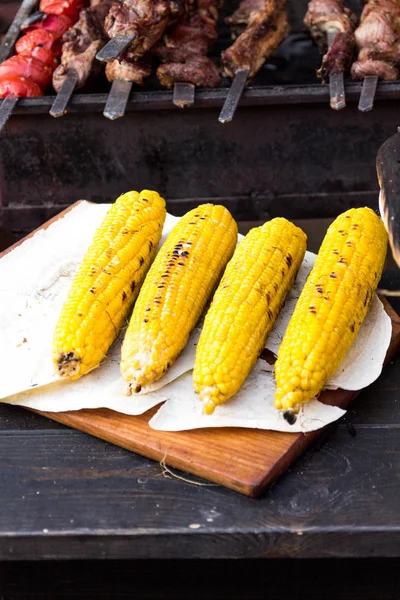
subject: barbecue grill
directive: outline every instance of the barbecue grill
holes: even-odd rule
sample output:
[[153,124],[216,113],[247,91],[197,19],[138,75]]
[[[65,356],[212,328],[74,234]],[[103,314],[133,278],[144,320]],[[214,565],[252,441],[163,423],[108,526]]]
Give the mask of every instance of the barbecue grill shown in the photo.
[[[315,73],[322,59],[302,23],[307,4],[306,0],[287,0],[292,32],[258,74],[242,98],[234,120],[225,126],[218,123],[218,116],[227,94],[229,83],[226,79],[220,88],[196,90],[194,107],[182,110],[172,104],[173,92],[161,89],[153,77],[141,91],[132,91],[124,118],[111,122],[102,116],[110,85],[103,77],[94,82],[90,90],[73,95],[67,115],[57,120],[48,115],[55,96],[19,100],[12,116],[3,130],[0,148],[0,180],[4,226],[20,235],[30,230],[78,198],[108,202],[127,189],[149,187],[160,190],[168,200],[168,210],[179,215],[202,201],[217,201],[226,205],[239,220],[256,221],[279,215],[291,218],[332,217],[349,207],[366,205],[377,209],[378,186],[374,162],[379,146],[396,130],[400,82],[379,82],[374,110],[364,114],[356,110],[361,88],[361,83],[346,82],[347,107],[339,112],[329,109],[329,86],[318,83]],[[221,22],[220,36],[214,51],[216,57],[229,43],[229,31]],[[227,2],[223,13],[231,13],[236,6]],[[359,2],[353,2],[352,9],[360,11]]]

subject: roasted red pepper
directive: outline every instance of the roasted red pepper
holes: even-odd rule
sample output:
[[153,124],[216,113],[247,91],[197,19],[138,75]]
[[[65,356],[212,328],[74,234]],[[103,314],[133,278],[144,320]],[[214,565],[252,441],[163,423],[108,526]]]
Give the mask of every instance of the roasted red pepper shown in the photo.
[[72,19],[64,15],[57,15],[51,14],[46,16],[44,20],[33,24],[32,26],[25,30],[25,33],[28,33],[37,29],[44,29],[52,33],[55,39],[60,39],[66,31],[70,28],[73,23]]
[[46,14],[63,15],[69,17],[73,20],[77,19],[80,10],[84,4],[84,0],[41,0],[40,5],[40,10]]
[[44,29],[40,28],[29,32],[18,40],[15,47],[17,53],[30,56],[37,46],[45,48],[52,51],[54,56],[61,56],[61,45],[60,41],[56,39],[52,33]]
[[50,85],[52,76],[52,71],[51,67],[41,62],[35,58],[19,55],[14,55],[0,64],[0,77],[12,75],[24,76],[29,78],[43,90],[45,90]]
[[41,46],[35,46],[31,52],[27,54],[23,53],[20,53],[19,56],[30,56],[40,61],[44,64],[49,66],[53,72],[58,65],[58,62],[51,50],[48,49]]
[[28,77],[13,75],[9,75],[0,77],[0,98],[3,98],[10,94],[20,97],[29,97],[42,96],[43,93],[39,86]]

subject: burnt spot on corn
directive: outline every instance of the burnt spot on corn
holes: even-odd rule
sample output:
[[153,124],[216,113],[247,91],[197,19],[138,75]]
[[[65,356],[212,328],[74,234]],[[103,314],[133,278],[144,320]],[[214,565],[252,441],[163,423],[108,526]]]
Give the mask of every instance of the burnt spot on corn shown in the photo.
[[187,224],[191,225],[193,225],[197,224],[193,221],[194,222],[190,222]]
[[167,278],[169,275],[169,273],[166,273],[162,275],[161,274],[161,278]]
[[122,299],[123,303],[127,298],[127,295],[125,291],[123,291],[122,294]]
[[354,322],[349,325],[351,326],[349,326],[351,331],[354,332],[355,330],[355,322]]
[[350,240],[348,240],[347,242],[346,240],[346,245],[353,247],[354,246],[354,242]]
[[148,323],[149,321],[148,317],[147,319],[146,317],[144,320],[144,323]]
[[285,270],[282,266],[281,271],[282,275],[284,276],[285,274]]
[[341,257],[338,261],[338,263],[345,264],[347,264],[347,262],[345,258],[343,257]]
[[347,236],[347,232],[343,230],[339,230],[338,233],[339,233],[343,236]]
[[113,252],[113,249],[112,248],[108,248],[106,251],[106,255],[109,257],[111,257]]
[[176,263],[180,266],[184,266],[184,264],[185,263],[181,262]]
[[134,282],[133,280],[130,285],[131,291],[133,292],[135,288],[136,284],[135,280]]
[[332,252],[333,254],[338,255],[339,253],[340,252],[336,249],[335,248]]
[[83,313],[78,313],[78,316],[81,317],[83,316]]
[[167,369],[170,368],[171,364],[169,361],[167,364]]
[[94,294],[96,291],[97,290],[93,287],[91,287],[89,291]]
[[150,239],[149,241],[149,249],[151,252],[153,247],[153,243]]
[[317,314],[316,307],[313,305],[309,307],[309,310],[311,314]]
[[140,384],[134,385],[132,383],[131,387],[134,392],[135,393],[139,393],[141,391],[142,387]]
[[163,285],[159,285],[158,287],[157,285],[158,289],[163,289],[164,286]]
[[283,418],[286,420],[289,425],[293,425],[296,422],[297,418],[297,417],[293,410],[286,410],[283,414]]
[[285,260],[289,268],[290,268],[293,262],[292,256],[291,256],[289,252],[285,258]]
[[151,310],[151,308],[149,307],[145,309],[145,312],[147,312]]
[[181,256],[184,257],[185,257],[189,256],[189,252],[187,251],[183,251],[182,253],[181,251]]
[[268,304],[270,303],[271,295],[270,296],[270,291],[267,291],[266,296],[266,297]]
[[173,250],[172,255],[175,256],[179,256],[180,253],[179,250]]
[[273,314],[272,312],[268,307],[267,312],[268,316],[270,320],[272,320]]
[[275,281],[274,285],[274,289],[276,293],[278,290],[278,285]]
[[336,279],[337,277],[336,273],[335,272],[331,272],[329,276],[331,278]]
[[359,228],[359,225],[357,224],[353,224],[351,228],[352,229],[354,229],[355,230]]
[[316,284],[315,288],[317,292],[317,293],[322,294],[324,290],[323,291],[323,286],[320,284]]
[[140,256],[139,260],[140,264],[141,267],[144,263],[144,257]]

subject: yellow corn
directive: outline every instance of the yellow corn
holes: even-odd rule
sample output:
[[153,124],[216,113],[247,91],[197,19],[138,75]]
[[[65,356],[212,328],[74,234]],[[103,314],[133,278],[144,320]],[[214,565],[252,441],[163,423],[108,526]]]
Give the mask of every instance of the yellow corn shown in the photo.
[[112,206],[95,234],[92,242],[84,257],[72,283],[68,297],[63,307],[56,329],[53,341],[53,359],[56,371],[62,377],[76,379],[98,366],[117,336],[137,296],[146,273],[155,254],[161,235],[166,214],[165,203],[156,191],[143,190],[140,194],[132,191],[120,196]]
[[174,362],[187,343],[190,334],[204,309],[208,299],[233,253],[237,240],[237,226],[229,211],[222,206],[205,204],[189,212],[177,223],[159,252],[147,276],[133,311],[122,347],[121,364],[121,372],[125,380],[129,382],[127,393],[138,392],[142,386],[147,385],[159,379]]
[[276,387],[275,408],[297,412],[301,404],[316,396],[330,377],[335,373],[354,340],[365,317],[382,272],[386,256],[387,236],[383,223],[370,208],[350,209],[338,217],[329,228],[322,244],[315,263],[299,298],[280,347],[275,365]]
[[249,374],[265,344],[268,335],[292,285],[303,260],[306,248],[306,235],[302,230],[283,218],[276,218],[257,228],[251,230],[238,245],[213,298],[212,304],[206,316],[197,349],[193,377],[195,390],[204,404],[204,411],[210,415],[216,406],[223,403],[236,394]]

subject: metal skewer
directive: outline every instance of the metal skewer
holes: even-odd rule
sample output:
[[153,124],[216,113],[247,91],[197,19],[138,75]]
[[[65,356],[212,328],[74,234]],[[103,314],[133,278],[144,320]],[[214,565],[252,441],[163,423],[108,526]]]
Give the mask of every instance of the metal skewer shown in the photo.
[[379,78],[376,76],[366,76],[363,80],[360,98],[359,100],[358,109],[362,112],[367,112],[373,109],[374,103],[375,95]]
[[195,97],[195,85],[186,83],[174,83],[173,100],[173,104],[182,109],[194,105]]
[[229,90],[224,104],[222,108],[218,119],[220,123],[226,123],[232,121],[234,115],[239,102],[244,90],[250,71],[249,69],[238,69],[235,74],[232,84]]
[[118,58],[129,46],[134,39],[135,39],[136,35],[118,35],[113,38],[97,53],[96,57],[99,61],[104,62],[110,62]]
[[8,94],[4,99],[1,105],[0,110],[0,133],[4,126],[11,115],[13,110],[17,103],[19,98],[12,94]]
[[29,15],[38,3],[38,0],[23,0],[20,7],[0,45],[0,62],[3,62],[9,56],[20,33],[21,29],[21,24]]
[[[330,100],[330,104],[331,108],[335,110],[339,110],[345,108],[346,104],[344,82],[344,72],[339,72],[337,73],[329,73]],[[328,47],[331,46],[339,30],[333,29],[329,29],[327,33],[327,39]]]
[[46,14],[40,11],[36,11],[23,20],[21,24],[21,30],[27,29],[29,27],[38,21],[43,20],[46,16]]
[[67,111],[67,107],[78,82],[78,74],[72,70],[67,73],[67,76],[62,85],[50,109],[49,114],[53,117],[57,118],[63,116]]
[[132,88],[133,82],[119,79],[115,79],[112,84],[103,113],[106,118],[113,120],[124,116]]
[[[0,63],[8,58],[21,31],[21,24],[29,15],[38,3],[38,0],[23,0],[20,7],[0,45]],[[9,94],[4,98],[0,108],[0,133],[11,115],[14,108],[18,101],[18,97],[12,94]]]

